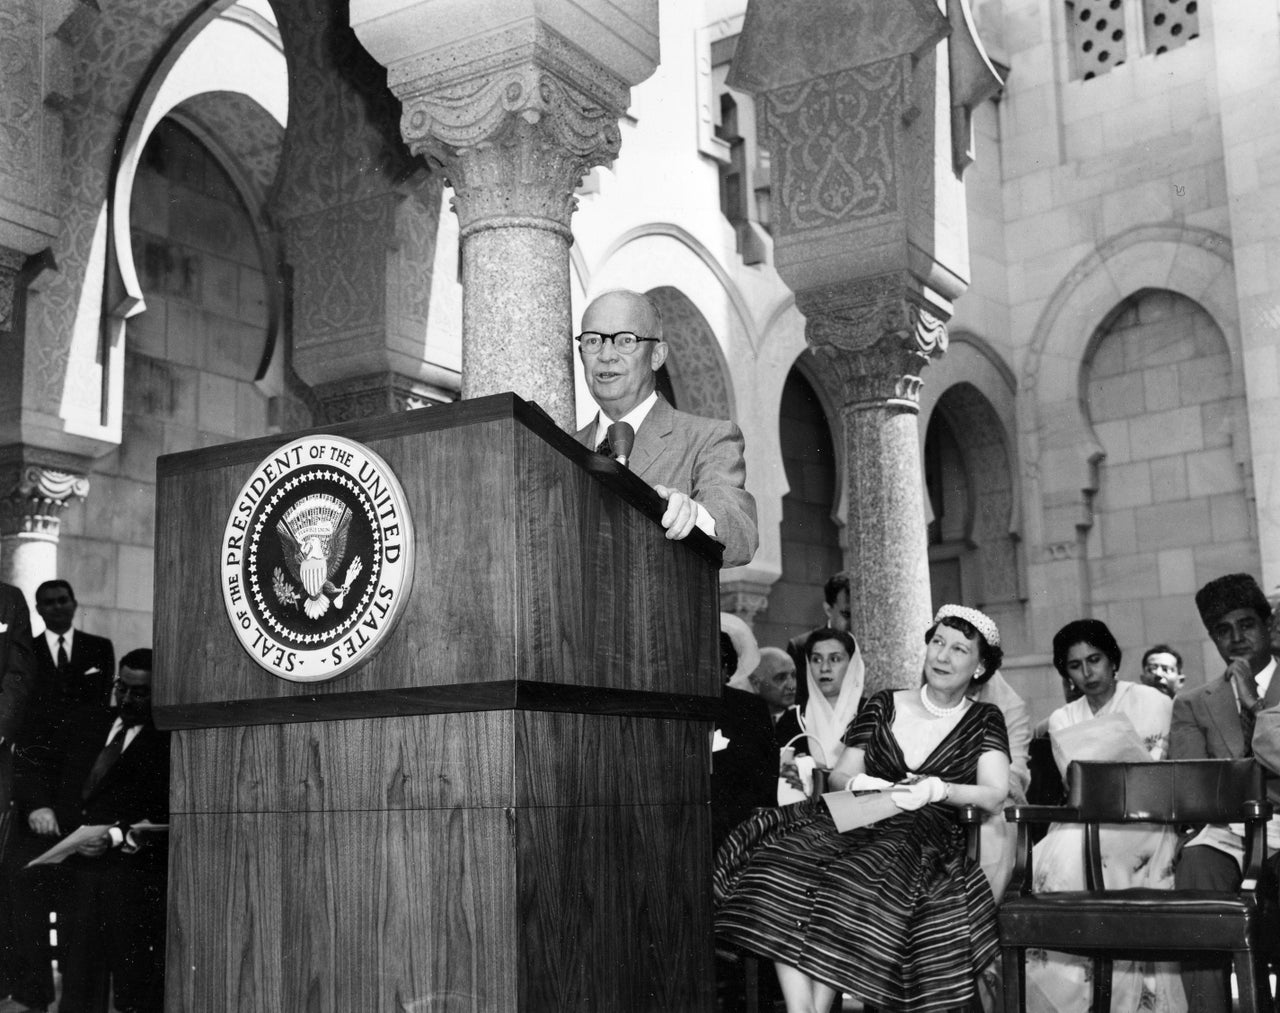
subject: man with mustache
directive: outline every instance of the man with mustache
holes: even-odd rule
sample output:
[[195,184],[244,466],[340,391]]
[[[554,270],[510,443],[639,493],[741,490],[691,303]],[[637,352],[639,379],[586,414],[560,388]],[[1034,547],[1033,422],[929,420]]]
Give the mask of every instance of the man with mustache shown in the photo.
[[[1253,755],[1258,715],[1280,704],[1280,679],[1275,678],[1277,662],[1271,651],[1269,622],[1273,610],[1252,575],[1237,572],[1212,580],[1197,592],[1195,600],[1203,622],[1226,667],[1222,674],[1209,673],[1205,684],[1179,693],[1174,700],[1170,732],[1170,759],[1237,758]],[[1183,845],[1175,872],[1176,889],[1231,891],[1239,888],[1243,874],[1244,839],[1227,825],[1208,825],[1202,828]],[[1224,1013],[1231,1008],[1225,966],[1188,961],[1182,966],[1189,1013]],[[1280,846],[1280,819],[1274,818],[1268,828],[1268,850]]]

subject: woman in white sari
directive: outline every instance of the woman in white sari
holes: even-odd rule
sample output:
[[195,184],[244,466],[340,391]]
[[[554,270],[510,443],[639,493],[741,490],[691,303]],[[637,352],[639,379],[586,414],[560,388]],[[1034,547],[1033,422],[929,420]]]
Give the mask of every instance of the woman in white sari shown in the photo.
[[[1056,761],[1064,778],[1071,760],[1106,760],[1125,761],[1163,759],[1167,748],[1172,701],[1158,690],[1135,683],[1116,681],[1122,652],[1105,623],[1087,618],[1067,624],[1053,638],[1054,667],[1080,689],[1082,696],[1052,713],[1048,724]],[[1106,827],[1101,832],[1103,877],[1107,887],[1172,889],[1177,837],[1175,828],[1144,824]],[[1089,961],[1048,950],[1028,953],[1027,1008],[1035,1013],[1086,1013],[1092,1004]],[[1176,963],[1118,961],[1114,962],[1111,1013],[1143,1011],[1182,1013],[1187,1007]],[[1037,892],[1084,890],[1083,827],[1056,823],[1035,849],[1033,889]]]

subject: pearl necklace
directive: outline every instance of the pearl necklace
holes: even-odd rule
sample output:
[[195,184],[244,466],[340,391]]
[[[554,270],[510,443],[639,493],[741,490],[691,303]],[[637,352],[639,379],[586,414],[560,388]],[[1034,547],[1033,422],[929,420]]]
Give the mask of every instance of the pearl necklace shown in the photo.
[[927,712],[936,718],[949,718],[955,716],[967,705],[968,701],[967,697],[961,697],[960,702],[950,707],[940,707],[931,701],[928,694],[928,684],[922,685],[920,694],[922,704]]

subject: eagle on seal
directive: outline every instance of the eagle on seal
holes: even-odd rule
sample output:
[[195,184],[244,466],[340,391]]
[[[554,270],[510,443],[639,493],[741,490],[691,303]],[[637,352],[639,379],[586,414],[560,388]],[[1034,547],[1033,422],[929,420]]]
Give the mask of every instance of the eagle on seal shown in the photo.
[[336,585],[333,581],[345,558],[347,538],[352,517],[350,509],[337,497],[326,494],[313,494],[302,498],[286,510],[276,526],[286,565],[307,596],[302,609],[310,619],[319,619],[329,610],[331,603],[338,608],[342,607],[344,596],[364,566],[357,556],[348,568],[343,585]]

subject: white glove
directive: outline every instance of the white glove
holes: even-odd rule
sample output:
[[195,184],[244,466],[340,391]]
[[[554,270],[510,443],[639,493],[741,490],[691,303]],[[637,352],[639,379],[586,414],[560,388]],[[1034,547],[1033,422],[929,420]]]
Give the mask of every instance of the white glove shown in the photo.
[[847,789],[852,792],[861,791],[871,791],[887,789],[894,786],[893,782],[863,773],[859,773],[848,782]]
[[916,810],[927,804],[941,801],[948,796],[947,786],[938,777],[930,776],[891,793],[891,799],[899,808],[908,811]]

